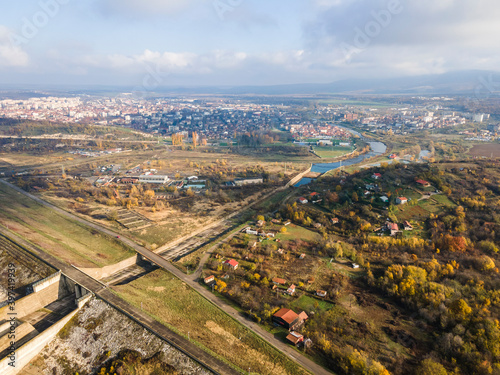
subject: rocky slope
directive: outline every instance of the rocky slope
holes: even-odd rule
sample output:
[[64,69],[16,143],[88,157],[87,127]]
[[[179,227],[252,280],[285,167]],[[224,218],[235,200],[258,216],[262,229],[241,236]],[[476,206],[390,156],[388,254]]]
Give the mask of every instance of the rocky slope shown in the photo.
[[[135,359],[137,373],[146,374],[150,370],[154,373],[207,375],[211,373],[182,353],[111,307],[101,300],[92,299],[61,331],[57,337],[28,365],[19,373],[23,375],[58,375],[77,374],[82,375],[101,374],[108,374],[111,364],[120,364],[122,375],[129,374],[124,370],[130,366],[124,358],[124,353],[130,353],[137,352],[140,357],[134,355],[125,357]],[[165,373],[152,370],[159,367],[160,362],[165,364]]]

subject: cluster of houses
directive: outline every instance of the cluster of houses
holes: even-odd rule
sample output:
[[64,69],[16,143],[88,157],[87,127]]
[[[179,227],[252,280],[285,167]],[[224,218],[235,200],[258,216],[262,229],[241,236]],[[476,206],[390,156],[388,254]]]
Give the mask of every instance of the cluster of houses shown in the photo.
[[[396,236],[397,234],[402,232],[402,230],[400,230],[400,226],[396,223],[391,222],[387,221],[385,225],[381,228],[374,230],[376,231],[385,230],[390,233],[390,236]],[[409,231],[413,230],[413,226],[406,219],[403,223],[402,228],[407,231]]]
[[[380,192],[381,190],[380,186],[376,184],[365,184],[365,190],[364,195],[367,196],[375,192]],[[412,199],[402,196],[396,197],[395,203],[398,205],[403,205],[408,203]],[[415,181],[417,185],[423,188],[429,187],[432,185],[427,181],[419,179]],[[375,180],[378,180],[382,178],[382,174],[378,173],[375,173],[370,177]],[[383,195],[378,198],[384,203],[389,203],[389,198],[385,195]]]
[[[305,344],[305,341],[310,341],[305,339],[303,335],[297,331],[302,327],[309,317],[305,311],[303,311],[298,314],[292,310],[287,308],[280,308],[272,317],[272,321],[275,326],[280,326],[290,331],[286,338],[287,341],[296,346],[300,344]],[[223,262],[224,267],[234,270],[238,269],[239,263],[233,259],[228,259]],[[288,282],[284,279],[276,277],[272,279],[273,289],[274,290],[281,286],[285,286]],[[291,284],[283,293],[291,296],[295,295],[296,290],[296,284]],[[216,281],[214,274],[202,279],[206,285],[214,285]],[[327,298],[327,291],[323,290],[317,290],[315,295],[320,298]]]
[[286,339],[294,345],[298,345],[304,341],[304,336],[296,331],[302,327],[305,322],[308,318],[308,315],[303,311],[297,315],[292,309],[283,308],[278,311],[272,316],[272,322],[277,326],[281,326],[285,328],[290,332]]
[[[228,269],[235,271],[236,270],[239,268],[239,262],[233,259],[228,259],[222,263],[225,268]],[[215,283],[215,276],[213,275],[211,275],[205,278],[204,279],[204,283],[208,285]]]
[[270,238],[274,238],[276,234],[275,232],[267,232],[261,229],[252,229],[251,227],[247,227],[242,230],[247,234]]
[[320,194],[316,192],[313,192],[309,194],[309,199],[308,199],[304,197],[300,197],[297,199],[298,203],[303,204],[307,204],[310,200],[313,204],[320,203],[322,200]]

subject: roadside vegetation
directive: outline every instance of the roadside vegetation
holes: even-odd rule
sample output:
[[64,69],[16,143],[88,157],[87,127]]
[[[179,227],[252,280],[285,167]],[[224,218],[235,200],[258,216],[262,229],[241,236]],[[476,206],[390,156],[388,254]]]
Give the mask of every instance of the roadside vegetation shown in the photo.
[[240,369],[242,372],[249,371],[255,374],[306,374],[307,372],[269,344],[244,327],[221,310],[171,274],[163,270],[157,270],[126,285],[112,287],[118,295],[139,308],[143,301],[143,309],[160,322],[173,330],[189,339],[202,348]]

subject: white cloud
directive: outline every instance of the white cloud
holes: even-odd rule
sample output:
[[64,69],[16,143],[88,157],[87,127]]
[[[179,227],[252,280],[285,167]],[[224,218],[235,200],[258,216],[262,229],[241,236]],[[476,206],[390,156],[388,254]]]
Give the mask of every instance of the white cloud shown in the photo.
[[162,52],[146,50],[141,53],[133,55],[114,54],[104,55],[88,55],[69,57],[65,57],[55,51],[51,51],[48,57],[65,70],[73,69],[74,67],[103,70],[108,70],[115,74],[143,74],[153,69],[157,70],[163,74],[188,74],[192,75],[207,74],[215,71],[237,69],[241,67],[249,57],[246,53],[221,50],[216,50],[203,54],[197,54],[189,52]]
[[[500,40],[497,36],[500,32],[500,11],[497,0],[479,0],[472,2],[468,0],[399,0],[402,11],[388,16],[388,22],[377,30],[376,34],[364,39],[368,43],[359,43],[359,31],[368,34],[367,27],[373,26],[374,21],[380,23],[382,18],[375,18],[374,14],[388,13],[389,4],[397,0],[313,0],[316,10],[315,15],[304,24],[304,40],[306,48],[318,65],[342,68],[352,73],[357,66],[362,76],[376,76],[382,72],[403,75],[438,73],[450,70],[485,69],[496,70]],[[346,44],[358,48],[354,53],[346,53]]]
[[104,11],[114,13],[124,13],[133,15],[144,14],[152,15],[150,14],[159,15],[157,14],[168,15],[175,14],[189,9],[195,5],[208,2],[210,0],[103,0],[99,5]]
[[27,53],[20,47],[12,44],[10,38],[11,34],[11,30],[4,26],[0,24],[0,67],[23,67],[29,65],[29,57]]

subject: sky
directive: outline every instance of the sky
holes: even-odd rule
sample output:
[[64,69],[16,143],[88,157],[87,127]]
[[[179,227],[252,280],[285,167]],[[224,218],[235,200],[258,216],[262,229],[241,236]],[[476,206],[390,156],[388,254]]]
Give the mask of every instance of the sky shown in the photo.
[[325,83],[354,78],[385,78],[443,73],[464,70],[500,70],[500,4],[496,0],[142,0],[21,0],[3,3],[0,18],[0,85],[113,85],[155,88],[161,86],[215,86],[268,85],[302,83]]

